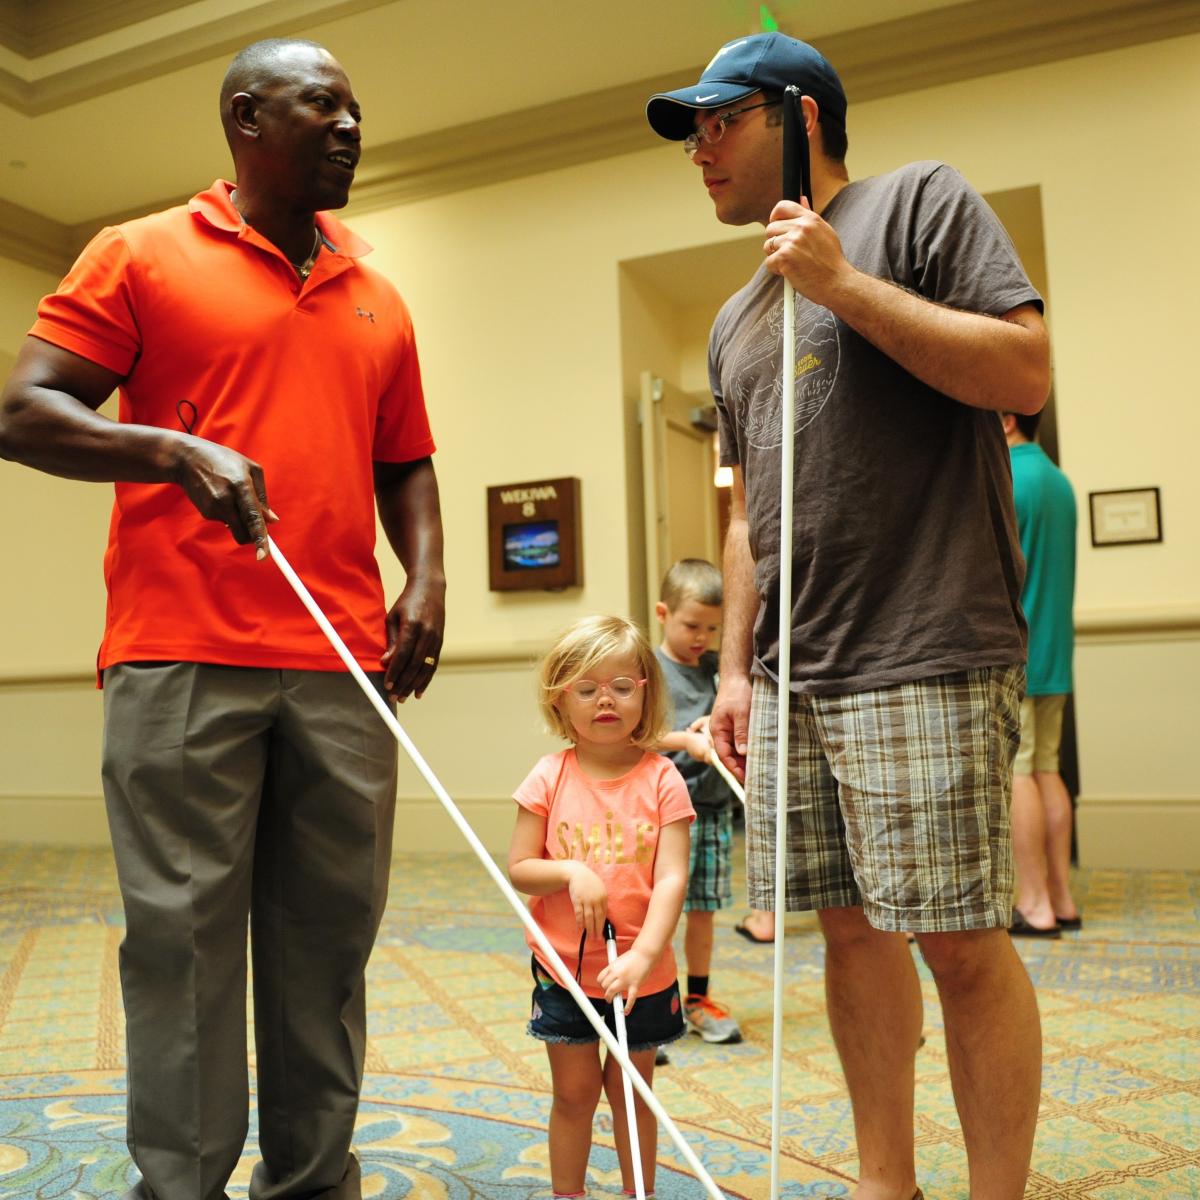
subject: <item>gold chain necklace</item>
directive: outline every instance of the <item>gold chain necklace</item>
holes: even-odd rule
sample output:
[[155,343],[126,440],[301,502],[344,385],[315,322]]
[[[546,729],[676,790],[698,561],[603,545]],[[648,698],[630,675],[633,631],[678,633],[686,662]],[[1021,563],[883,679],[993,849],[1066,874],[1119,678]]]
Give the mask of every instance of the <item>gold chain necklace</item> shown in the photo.
[[[311,273],[319,253],[322,239],[319,226],[314,223],[314,240],[312,250],[304,262],[299,264],[289,261],[297,272],[301,283],[305,282]],[[229,199],[231,204],[237,212],[240,222],[245,226],[245,218],[237,204],[237,187],[230,191]]]
[[314,229],[314,242],[311,252],[304,262],[299,264],[293,263],[301,283],[305,282],[311,273],[320,250],[321,238],[319,227]]

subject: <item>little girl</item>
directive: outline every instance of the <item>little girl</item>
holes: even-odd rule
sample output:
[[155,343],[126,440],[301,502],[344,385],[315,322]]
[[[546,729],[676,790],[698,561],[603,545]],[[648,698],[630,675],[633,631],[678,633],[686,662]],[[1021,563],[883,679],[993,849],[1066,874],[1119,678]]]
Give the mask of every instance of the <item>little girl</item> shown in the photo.
[[[689,825],[695,816],[684,781],[670,760],[652,751],[665,724],[666,694],[656,656],[635,624],[615,617],[588,617],[568,628],[544,660],[539,675],[539,702],[550,729],[575,745],[541,759],[515,793],[517,818],[510,849],[509,871],[513,886],[534,897],[531,913],[614,1033],[612,1000],[624,994],[630,1059],[649,1085],[657,1046],[685,1035],[672,942],[688,883]],[[598,1036],[529,937],[534,983],[529,1034],[546,1043],[553,1086],[549,1141],[552,1188],[557,1197],[583,1197],[594,1115],[602,1086],[611,1106],[623,1185],[633,1195],[634,1181],[620,1065],[609,1055],[601,1065]],[[657,1131],[654,1115],[635,1093],[635,1108],[645,1188],[653,1190]],[[615,928],[619,958],[609,967],[603,933],[606,916]]]

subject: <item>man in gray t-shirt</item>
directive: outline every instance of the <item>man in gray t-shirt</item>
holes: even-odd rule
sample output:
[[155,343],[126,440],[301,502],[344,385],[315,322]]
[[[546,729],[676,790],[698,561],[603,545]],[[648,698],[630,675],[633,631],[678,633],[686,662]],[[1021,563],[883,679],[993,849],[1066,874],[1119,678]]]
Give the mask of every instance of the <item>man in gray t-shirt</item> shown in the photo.
[[[1028,1170],[1040,1088],[1040,1032],[1032,986],[1008,938],[1012,884],[1009,808],[1026,632],[1019,601],[1023,574],[1000,411],[1039,410],[1049,389],[1049,352],[1040,304],[1007,237],[982,199],[949,166],[927,161],[852,184],[846,171],[845,95],[833,67],[810,46],[773,32],[722,46],[696,86],[652,97],[646,113],[656,133],[684,143],[724,224],[765,224],[764,266],[720,311],[710,339],[710,377],[719,412],[722,460],[734,473],[731,523],[724,556],[726,600],[720,688],[710,724],[718,754],[747,781],[747,862],[751,904],[773,907],[780,520],[780,377],[783,280],[796,289],[793,560],[792,565],[787,908],[817,910],[825,940],[829,1017],[854,1109],[862,1200],[904,1200],[917,1194],[912,1144],[914,1056],[922,1024],[920,988],[903,933],[913,933],[936,980],[944,1011],[952,1081],[969,1160],[973,1194],[1020,1197]],[[812,152],[812,194],[803,205],[781,201],[781,95],[797,83]]]

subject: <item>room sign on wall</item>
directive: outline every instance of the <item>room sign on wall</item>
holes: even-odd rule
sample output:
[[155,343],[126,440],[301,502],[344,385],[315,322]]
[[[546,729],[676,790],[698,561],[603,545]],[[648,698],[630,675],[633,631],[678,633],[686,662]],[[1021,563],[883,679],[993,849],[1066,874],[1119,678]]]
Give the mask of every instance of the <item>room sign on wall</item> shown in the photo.
[[580,482],[574,476],[487,487],[487,507],[489,558],[489,587],[493,591],[562,589],[582,584],[582,555],[580,525]]
[[1089,503],[1091,527],[1091,542],[1093,547],[1159,542],[1163,541],[1160,493],[1157,487],[1123,489],[1089,493]]

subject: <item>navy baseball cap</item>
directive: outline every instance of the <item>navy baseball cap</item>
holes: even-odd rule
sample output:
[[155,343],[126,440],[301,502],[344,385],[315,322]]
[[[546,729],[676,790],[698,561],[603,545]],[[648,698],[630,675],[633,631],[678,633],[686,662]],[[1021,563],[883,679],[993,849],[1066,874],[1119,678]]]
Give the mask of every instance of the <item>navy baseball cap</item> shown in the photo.
[[781,92],[789,85],[797,85],[803,94],[813,97],[821,113],[834,118],[844,126],[847,103],[840,79],[831,64],[813,46],[777,32],[769,32],[736,39],[721,47],[694,86],[651,96],[646,111],[648,122],[658,135],[680,142],[694,131],[695,111],[721,108],[758,90]]

